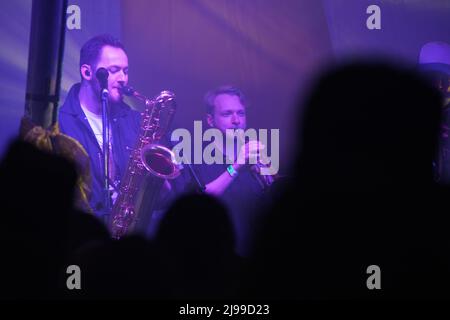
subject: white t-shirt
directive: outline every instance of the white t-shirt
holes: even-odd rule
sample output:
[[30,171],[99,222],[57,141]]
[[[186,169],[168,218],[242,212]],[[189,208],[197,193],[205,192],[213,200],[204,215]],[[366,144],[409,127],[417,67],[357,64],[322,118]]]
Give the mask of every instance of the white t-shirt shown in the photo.
[[[86,108],[82,105],[81,106],[81,107],[93,131],[99,145],[102,151],[103,151],[103,128],[102,115],[98,115],[91,112]],[[110,151],[112,148],[112,135],[111,128],[109,128],[110,143],[109,145]]]

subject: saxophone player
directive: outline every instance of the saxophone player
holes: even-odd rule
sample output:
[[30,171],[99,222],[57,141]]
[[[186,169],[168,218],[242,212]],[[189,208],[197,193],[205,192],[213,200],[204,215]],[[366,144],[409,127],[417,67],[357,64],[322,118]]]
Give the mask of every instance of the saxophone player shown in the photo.
[[101,94],[100,84],[96,76],[97,69],[103,68],[108,71],[107,83],[109,106],[110,132],[109,151],[109,180],[111,203],[117,195],[117,184],[125,170],[131,149],[135,143],[139,132],[140,124],[140,114],[123,102],[123,95],[121,88],[127,84],[129,75],[128,57],[122,42],[110,35],[105,34],[97,36],[87,41],[81,48],[79,67],[81,81],[71,87],[66,99],[59,112],[59,124],[62,132],[78,140],[87,152],[90,158],[90,169],[92,177],[92,191],[89,203],[96,216],[106,223],[110,209],[106,208],[104,186],[105,177],[102,160],[103,146],[103,139],[102,132],[103,128]]

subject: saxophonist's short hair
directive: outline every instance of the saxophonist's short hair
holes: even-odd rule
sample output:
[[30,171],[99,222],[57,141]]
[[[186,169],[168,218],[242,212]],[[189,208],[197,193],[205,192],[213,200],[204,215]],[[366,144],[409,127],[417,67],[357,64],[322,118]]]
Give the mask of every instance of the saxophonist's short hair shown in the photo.
[[241,103],[246,107],[247,107],[247,102],[245,96],[242,91],[238,88],[234,86],[230,85],[224,85],[210,91],[205,94],[204,100],[206,107],[206,113],[209,114],[213,115],[215,110],[215,107],[214,102],[217,96],[223,94],[225,94],[239,97]]
[[125,53],[126,51],[124,45],[115,37],[109,34],[102,34],[94,37],[88,40],[82,47],[80,51],[80,58],[79,65],[80,69],[83,64],[89,65],[94,69],[98,62],[102,48],[105,46],[109,46],[122,49]]

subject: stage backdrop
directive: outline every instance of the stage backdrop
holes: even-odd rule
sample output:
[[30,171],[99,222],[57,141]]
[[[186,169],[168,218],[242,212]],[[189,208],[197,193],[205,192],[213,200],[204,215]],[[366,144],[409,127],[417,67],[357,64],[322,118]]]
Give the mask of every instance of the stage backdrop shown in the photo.
[[[299,127],[297,116],[301,111],[297,103],[299,96],[309,89],[312,75],[339,58],[356,55],[381,53],[398,57],[410,62],[416,62],[420,46],[429,41],[450,41],[450,0],[386,0],[382,1],[356,0],[255,0],[251,1],[231,0],[132,0],[69,0],[61,102],[72,84],[79,81],[78,61],[81,44],[94,35],[107,32],[121,38],[128,49],[130,66],[130,84],[150,97],[165,89],[170,89],[177,95],[178,107],[174,126],[191,128],[194,120],[204,119],[203,96],[207,90],[223,84],[234,84],[245,92],[250,103],[248,114],[249,125],[256,128],[280,128],[282,173],[292,158],[299,138],[292,135]],[[0,14],[0,70],[2,74],[0,104],[0,155],[7,143],[17,133],[20,117],[23,116],[32,0],[16,0],[2,3]],[[142,105],[132,104],[139,110]]]
[[207,91],[220,85],[233,84],[243,90],[249,102],[247,113],[248,126],[256,128],[280,129],[280,171],[284,171],[299,140],[291,134],[295,130],[293,119],[297,113],[296,107],[297,97],[310,75],[324,62],[331,58],[330,44],[326,22],[321,2],[314,0],[252,1],[230,0],[211,1],[207,0],[177,0],[155,1],[136,0],[123,2],[122,36],[129,50],[130,66],[130,83],[150,96],[164,89],[170,89],[177,95],[178,103],[175,126],[192,128],[194,120],[205,119],[204,95]]
[[[420,49],[424,43],[431,41],[442,41],[450,43],[450,0],[322,0],[324,8],[333,49],[335,56],[340,58],[355,55],[373,55],[377,54],[397,57],[416,64]],[[379,10],[380,29],[368,29],[367,20],[374,13],[367,13],[367,9],[374,5],[378,6]],[[375,25],[375,21],[369,20],[369,25]]]

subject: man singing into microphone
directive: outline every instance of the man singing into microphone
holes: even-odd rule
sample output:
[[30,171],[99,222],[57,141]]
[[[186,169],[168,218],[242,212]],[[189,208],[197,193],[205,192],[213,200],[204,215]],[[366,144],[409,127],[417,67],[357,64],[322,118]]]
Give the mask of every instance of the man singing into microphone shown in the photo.
[[59,112],[59,123],[61,131],[79,141],[86,150],[90,157],[90,167],[92,179],[92,190],[90,205],[95,214],[106,223],[109,211],[105,204],[103,157],[103,131],[101,89],[97,72],[101,67],[108,71],[107,84],[110,122],[109,161],[109,176],[112,204],[117,194],[116,189],[119,180],[125,171],[131,148],[133,148],[138,136],[140,124],[140,114],[132,109],[122,101],[121,87],[128,84],[128,58],[124,47],[120,41],[110,35],[99,35],[87,41],[80,50],[80,67],[81,82],[72,86],[65,101]]
[[[248,256],[251,252],[257,227],[261,220],[260,208],[266,201],[264,191],[251,170],[251,166],[247,165],[252,154],[256,154],[265,146],[259,141],[249,141],[234,152],[234,158],[230,159],[232,164],[228,164],[226,160],[230,155],[226,154],[226,150],[218,150],[223,158],[223,164],[199,164],[192,166],[205,188],[204,192],[217,197],[221,199],[227,207],[234,227],[236,244],[235,252],[242,257]],[[209,127],[218,129],[223,135],[227,137],[227,129],[247,129],[246,109],[247,105],[245,97],[241,90],[232,86],[222,86],[208,92],[205,97],[206,111],[206,120]]]

